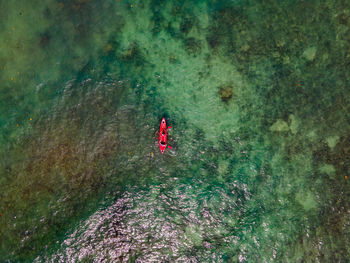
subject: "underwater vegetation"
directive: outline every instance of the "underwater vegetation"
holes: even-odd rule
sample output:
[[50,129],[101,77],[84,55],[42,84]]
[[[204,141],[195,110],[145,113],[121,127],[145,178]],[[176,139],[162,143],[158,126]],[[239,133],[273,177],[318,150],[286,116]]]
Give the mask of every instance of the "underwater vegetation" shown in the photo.
[[221,98],[222,101],[226,103],[230,101],[232,99],[233,95],[233,87],[231,86],[221,86],[219,89],[219,94]]
[[[349,124],[350,4],[346,1],[231,1],[107,1],[83,0],[71,1],[50,0],[37,3],[2,2],[1,15],[0,74],[0,232],[0,262],[50,262],[63,258],[67,261],[91,262],[105,260],[127,262],[165,261],[206,262],[210,258],[217,262],[273,262],[346,261],[349,256],[350,228],[349,204],[350,192],[350,128]],[[154,135],[164,115],[174,128],[168,135],[175,150],[160,158]],[[118,254],[109,253],[117,247]]]

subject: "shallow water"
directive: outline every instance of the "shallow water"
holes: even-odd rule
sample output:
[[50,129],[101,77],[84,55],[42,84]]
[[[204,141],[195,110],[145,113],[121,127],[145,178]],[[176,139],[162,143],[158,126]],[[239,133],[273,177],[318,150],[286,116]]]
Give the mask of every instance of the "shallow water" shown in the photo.
[[[312,262],[346,262],[350,255],[350,215],[349,196],[350,146],[349,127],[350,4],[345,1],[289,1],[281,3],[274,1],[193,1],[96,1],[92,0],[62,1],[47,0],[43,1],[0,1],[0,80],[0,241],[0,261],[5,262]],[[160,155],[155,135],[163,115],[173,128],[169,132],[169,143],[173,148]]]

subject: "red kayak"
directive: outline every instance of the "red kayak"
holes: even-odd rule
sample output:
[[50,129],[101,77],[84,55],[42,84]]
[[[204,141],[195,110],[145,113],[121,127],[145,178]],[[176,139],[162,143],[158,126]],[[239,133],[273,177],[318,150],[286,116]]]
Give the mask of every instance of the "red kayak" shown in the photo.
[[[172,127],[170,126],[167,128],[166,122],[164,117],[161,122],[159,134],[159,145],[161,153],[164,154],[164,152],[167,146],[167,129],[169,129]],[[169,145],[168,147],[171,149],[172,149]]]

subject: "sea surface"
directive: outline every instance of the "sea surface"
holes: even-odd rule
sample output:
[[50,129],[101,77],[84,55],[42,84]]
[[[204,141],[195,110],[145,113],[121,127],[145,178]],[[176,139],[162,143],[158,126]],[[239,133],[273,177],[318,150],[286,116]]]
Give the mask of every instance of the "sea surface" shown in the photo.
[[[350,1],[213,0],[209,1],[105,0],[22,0],[0,2],[0,262],[292,262],[350,262],[350,116]],[[172,148],[160,153],[156,134],[163,116],[170,127],[168,141]]]

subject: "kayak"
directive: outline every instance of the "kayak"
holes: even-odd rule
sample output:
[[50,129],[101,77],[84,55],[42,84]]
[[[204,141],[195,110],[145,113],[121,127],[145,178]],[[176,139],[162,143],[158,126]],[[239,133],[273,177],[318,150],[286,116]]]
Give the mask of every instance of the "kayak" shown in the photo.
[[[159,145],[161,153],[164,154],[164,152],[167,146],[167,129],[169,129],[172,127],[167,127],[166,123],[165,118],[163,118],[160,125],[159,136]],[[169,145],[168,147],[171,149],[171,148]]]

